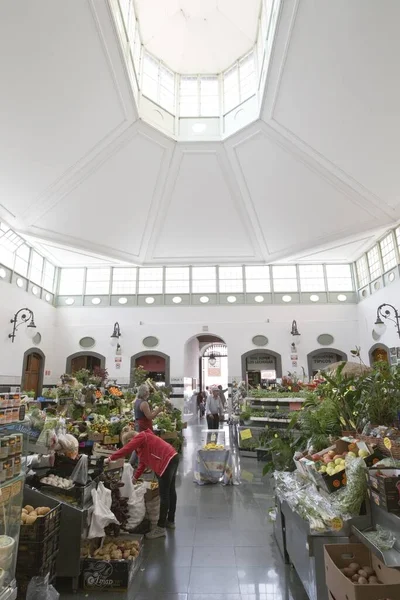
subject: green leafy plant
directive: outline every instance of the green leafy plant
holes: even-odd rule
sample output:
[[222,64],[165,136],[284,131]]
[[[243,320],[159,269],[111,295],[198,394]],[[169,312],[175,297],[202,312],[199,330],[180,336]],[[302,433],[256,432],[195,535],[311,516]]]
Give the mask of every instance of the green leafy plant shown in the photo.
[[149,373],[143,367],[139,365],[138,367],[134,368],[133,373],[132,382],[135,387],[137,387],[146,382]]
[[374,425],[392,426],[398,418],[398,414],[400,410],[400,367],[391,367],[387,362],[379,362],[374,365],[373,371],[364,378],[361,383],[361,404],[365,407],[364,418]]

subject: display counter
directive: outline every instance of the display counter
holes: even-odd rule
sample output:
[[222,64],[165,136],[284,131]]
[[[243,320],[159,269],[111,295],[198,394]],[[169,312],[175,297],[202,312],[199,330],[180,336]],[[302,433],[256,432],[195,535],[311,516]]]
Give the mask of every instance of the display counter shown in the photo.
[[275,535],[279,546],[284,555],[286,549],[289,561],[295,568],[300,579],[310,600],[330,600],[328,594],[325,578],[324,555],[324,544],[343,544],[350,543],[350,538],[352,534],[352,525],[361,530],[368,529],[371,525],[371,514],[357,517],[345,522],[343,528],[339,531],[320,534],[310,532],[309,523],[300,517],[297,513],[293,512],[286,502],[282,502],[280,505],[284,526],[282,530],[278,531],[278,510],[275,525],[276,531]]

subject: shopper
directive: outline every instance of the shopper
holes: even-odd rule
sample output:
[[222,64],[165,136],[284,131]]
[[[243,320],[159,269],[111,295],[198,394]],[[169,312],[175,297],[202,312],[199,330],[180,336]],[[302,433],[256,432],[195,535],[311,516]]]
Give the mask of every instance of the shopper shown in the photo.
[[219,393],[223,408],[227,407],[226,406],[226,401],[225,392],[229,391],[227,387],[224,391],[221,384],[218,387]]
[[136,452],[139,458],[139,465],[134,474],[134,483],[138,480],[146,468],[150,468],[156,475],[158,480],[160,497],[160,513],[157,527],[148,533],[146,537],[150,539],[165,537],[166,533],[166,528],[175,529],[175,517],[177,500],[176,487],[176,477],[179,460],[176,450],[169,444],[157,436],[149,429],[139,433],[132,431],[131,435],[132,437],[129,442],[110,456],[105,462],[114,461]]
[[222,409],[220,395],[219,390],[215,387],[212,391],[212,395],[208,395],[206,406],[206,414],[208,429],[219,429],[219,422],[222,415]]
[[204,400],[203,396],[203,392],[200,391],[197,395],[197,407],[199,418],[201,418],[204,416],[205,408]]

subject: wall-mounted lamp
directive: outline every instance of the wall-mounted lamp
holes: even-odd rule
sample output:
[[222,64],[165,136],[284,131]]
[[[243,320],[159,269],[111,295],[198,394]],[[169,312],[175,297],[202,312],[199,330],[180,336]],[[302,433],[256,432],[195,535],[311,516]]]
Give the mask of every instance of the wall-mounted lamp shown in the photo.
[[385,333],[386,329],[386,324],[381,319],[387,319],[391,321],[395,324],[397,332],[400,338],[400,316],[396,308],[390,304],[384,303],[378,307],[377,312],[377,317],[374,325],[374,331],[380,336]]
[[293,320],[292,323],[291,331],[292,341],[292,346],[298,346],[300,342],[300,332],[298,331],[297,324],[296,320]]
[[112,346],[117,346],[119,339],[121,336],[121,332],[120,327],[118,322],[117,321],[114,325],[114,329],[110,339],[110,342]]
[[211,366],[215,366],[216,362],[216,358],[215,354],[211,353],[208,359],[209,365]]
[[10,321],[13,325],[13,331],[8,337],[12,339],[13,344],[16,334],[16,330],[23,324],[27,324],[26,333],[29,338],[33,339],[37,331],[36,326],[34,320],[34,314],[29,308],[23,308],[18,311]]

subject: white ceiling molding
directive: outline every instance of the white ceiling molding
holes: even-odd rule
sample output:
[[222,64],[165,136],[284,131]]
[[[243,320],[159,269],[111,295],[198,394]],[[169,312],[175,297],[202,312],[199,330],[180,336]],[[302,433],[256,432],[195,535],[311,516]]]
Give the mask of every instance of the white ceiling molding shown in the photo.
[[[177,145],[166,186],[161,209],[158,216],[149,248],[149,259],[157,263],[182,262],[182,255],[192,262],[240,262],[246,260],[251,262],[263,260],[258,250],[255,248],[250,224],[241,199],[231,182],[231,175],[222,143],[201,143],[197,144]],[[202,231],[207,232],[206,244],[202,240]]]

